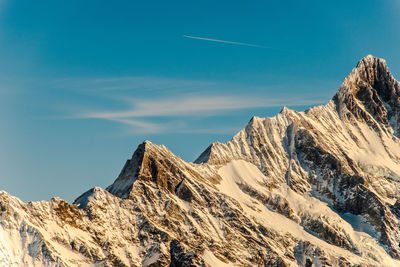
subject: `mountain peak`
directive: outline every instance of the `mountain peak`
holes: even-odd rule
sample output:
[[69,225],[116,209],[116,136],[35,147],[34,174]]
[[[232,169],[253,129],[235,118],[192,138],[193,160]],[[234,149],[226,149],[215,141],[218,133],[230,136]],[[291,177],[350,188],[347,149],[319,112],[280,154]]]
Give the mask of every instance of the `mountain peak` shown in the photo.
[[386,60],[382,58],[376,57],[371,54],[368,54],[368,55],[359,60],[358,65],[357,63],[357,67],[362,63],[364,63],[373,64],[377,62],[381,63],[386,64]]
[[117,196],[124,198],[128,196],[133,184],[138,178],[142,172],[143,168],[143,162],[150,158],[156,157],[158,155],[172,153],[167,149],[163,146],[159,146],[147,140],[145,140],[139,145],[133,154],[131,159],[127,160],[118,177],[113,184],[107,187],[107,191]]
[[380,80],[387,78],[391,75],[385,60],[381,58],[375,57],[371,55],[368,55],[360,60],[355,68],[359,71],[357,73],[359,74],[360,78],[372,85],[377,81]]
[[289,115],[294,111],[286,106],[284,106],[279,113],[279,114],[286,115],[284,116]]
[[366,63],[373,63],[378,61],[384,63],[386,63],[385,59],[373,56],[372,54],[368,54],[368,55],[359,60],[358,64],[357,65],[357,66],[361,65],[359,64],[363,62]]
[[381,58],[375,57],[372,55],[367,55],[367,56],[358,61],[357,65],[345,79],[343,83],[345,85],[354,91],[360,88],[355,87],[362,82],[372,86],[377,82],[388,79],[393,79],[385,60]]
[[337,106],[338,112],[342,119],[350,119],[354,118],[366,122],[371,125],[378,127],[382,126],[392,132],[396,135],[400,135],[400,127],[398,122],[400,117],[400,86],[398,81],[396,81],[390,72],[385,60],[369,55],[359,61],[357,65],[345,79],[337,93],[333,99]]
[[179,157],[175,155],[163,145],[156,145],[147,140],[140,144],[133,154],[132,158],[127,161],[118,177],[113,184],[105,189],[112,194],[121,198],[130,198],[133,193],[136,184],[152,184],[161,190],[166,190],[175,193],[179,195],[179,192],[175,192],[178,186],[186,177],[188,172],[191,172],[190,167]]

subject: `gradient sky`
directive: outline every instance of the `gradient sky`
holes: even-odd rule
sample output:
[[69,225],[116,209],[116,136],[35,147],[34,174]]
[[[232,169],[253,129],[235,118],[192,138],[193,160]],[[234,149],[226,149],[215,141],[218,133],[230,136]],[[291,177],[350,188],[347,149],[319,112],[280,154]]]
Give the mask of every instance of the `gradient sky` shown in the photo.
[[55,195],[71,201],[93,186],[105,187],[113,182],[122,167],[139,143],[146,139],[158,144],[164,144],[183,159],[192,161],[213,141],[227,141],[248,122],[253,115],[263,117],[275,115],[285,105],[300,111],[312,105],[326,103],[335,93],[341,82],[361,58],[369,54],[385,58],[395,77],[400,75],[399,30],[400,1],[381,0],[345,1],[91,1],[23,1],[0,0],[0,188],[24,200],[48,200]]

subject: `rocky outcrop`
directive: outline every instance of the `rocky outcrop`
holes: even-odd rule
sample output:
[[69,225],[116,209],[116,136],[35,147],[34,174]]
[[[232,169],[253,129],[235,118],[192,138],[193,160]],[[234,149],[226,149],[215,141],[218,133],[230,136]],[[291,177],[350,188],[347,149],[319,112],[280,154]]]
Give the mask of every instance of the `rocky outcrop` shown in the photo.
[[340,115],[342,119],[349,119],[354,118],[365,122],[378,130],[382,126],[397,136],[399,135],[399,127],[400,97],[400,85],[391,74],[384,60],[370,55],[360,60],[357,66],[345,80],[334,98]]

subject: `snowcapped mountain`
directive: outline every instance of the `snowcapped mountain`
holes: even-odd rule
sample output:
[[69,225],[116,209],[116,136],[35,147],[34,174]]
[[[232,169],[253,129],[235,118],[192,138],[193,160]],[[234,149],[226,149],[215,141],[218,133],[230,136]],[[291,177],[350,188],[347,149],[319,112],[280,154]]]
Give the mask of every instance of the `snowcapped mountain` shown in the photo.
[[400,266],[400,193],[400,85],[390,73],[384,59],[367,56],[361,60],[345,80],[334,97],[326,105],[299,112],[285,108],[273,118],[253,117],[247,126],[226,143],[212,143],[194,163],[185,162],[165,148],[146,141],[140,144],[113,184],[104,189],[96,187],[84,193],[72,205],[57,197],[49,201],[25,203],[5,192],[0,192],[0,266],[322,266]]

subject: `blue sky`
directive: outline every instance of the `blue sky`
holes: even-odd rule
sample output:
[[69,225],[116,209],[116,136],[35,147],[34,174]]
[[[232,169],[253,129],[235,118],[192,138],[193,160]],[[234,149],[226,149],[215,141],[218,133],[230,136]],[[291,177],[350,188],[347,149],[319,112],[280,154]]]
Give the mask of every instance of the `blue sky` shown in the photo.
[[398,78],[400,73],[399,34],[399,1],[390,0],[338,1],[63,1],[21,1],[0,0],[0,120],[2,124],[0,135],[0,189],[8,191],[26,201],[48,199],[56,195],[71,202],[84,191],[94,186],[106,187],[115,180],[126,159],[130,157],[137,145],[146,139],[158,144],[164,144],[176,154],[189,161],[194,160],[211,142],[228,140],[247,123],[253,115],[263,117],[275,115],[285,105],[300,111],[313,105],[326,103],[334,94],[345,76],[349,73],[359,59],[369,54],[385,58],[393,74]]

